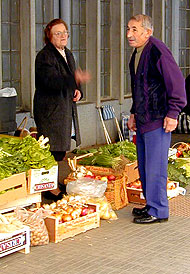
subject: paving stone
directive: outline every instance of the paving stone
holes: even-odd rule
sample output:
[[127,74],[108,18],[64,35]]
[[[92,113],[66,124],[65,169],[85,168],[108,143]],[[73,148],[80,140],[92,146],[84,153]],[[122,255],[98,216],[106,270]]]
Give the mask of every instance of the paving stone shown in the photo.
[[127,273],[134,274],[175,273],[189,273],[190,265],[189,257],[190,251],[190,247],[187,241],[190,231],[190,218],[172,216],[167,224],[139,225],[133,224],[130,218],[126,218],[126,212],[131,213],[131,205],[117,212],[119,219],[110,223],[102,221],[102,227],[99,229],[90,230],[71,239],[67,239],[57,244],[51,243],[45,246],[31,247],[31,253],[26,255],[18,252],[1,258],[0,263],[1,273],[6,274],[14,273],[17,274],[37,274],[50,273],[57,274],[61,273],[68,274],[84,274],[102,274],[100,273],[119,274]]

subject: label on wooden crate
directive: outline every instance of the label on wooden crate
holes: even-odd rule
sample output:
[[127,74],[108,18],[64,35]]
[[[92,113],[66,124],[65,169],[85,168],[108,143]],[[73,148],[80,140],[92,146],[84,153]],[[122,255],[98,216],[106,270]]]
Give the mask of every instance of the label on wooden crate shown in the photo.
[[47,170],[45,168],[37,169],[31,169],[29,172],[28,181],[28,185],[29,193],[31,194],[44,191],[55,189],[57,188],[58,172],[58,166],[53,166],[51,169]]
[[29,253],[30,239],[29,233],[29,229],[28,227],[24,227],[26,228],[10,233],[5,233],[1,234],[0,241],[0,257],[7,255],[22,249],[26,249],[26,252],[24,253]]

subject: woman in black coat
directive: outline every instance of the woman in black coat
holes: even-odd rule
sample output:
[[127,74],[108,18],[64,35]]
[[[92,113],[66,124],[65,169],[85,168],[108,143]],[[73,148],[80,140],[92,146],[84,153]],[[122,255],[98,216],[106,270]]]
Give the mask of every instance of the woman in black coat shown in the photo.
[[70,50],[66,47],[69,36],[67,24],[61,19],[54,19],[45,27],[45,47],[37,54],[35,64],[35,81],[36,89],[34,97],[34,118],[37,128],[38,136],[42,135],[49,138],[50,149],[56,160],[59,161],[63,160],[66,153],[70,148],[71,142],[71,137],[76,140],[76,147],[81,143],[80,137],[78,120],[76,102],[82,98],[82,92],[80,86],[81,83],[87,82],[90,78],[88,73],[75,68],[75,60]]

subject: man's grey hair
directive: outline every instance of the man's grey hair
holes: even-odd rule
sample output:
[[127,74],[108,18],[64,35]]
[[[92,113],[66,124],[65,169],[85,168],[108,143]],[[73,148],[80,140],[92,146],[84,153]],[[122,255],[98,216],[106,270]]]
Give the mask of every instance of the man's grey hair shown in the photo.
[[132,20],[137,20],[135,21],[140,22],[141,20],[142,24],[142,27],[146,28],[144,29],[148,29],[152,30],[152,34],[154,29],[153,27],[152,18],[150,16],[142,14],[138,14],[133,16],[132,16],[129,21]]

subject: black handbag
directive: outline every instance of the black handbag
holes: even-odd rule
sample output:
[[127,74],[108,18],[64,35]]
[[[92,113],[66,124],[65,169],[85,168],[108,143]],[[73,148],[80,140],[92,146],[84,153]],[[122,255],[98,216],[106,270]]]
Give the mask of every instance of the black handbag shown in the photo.
[[178,123],[177,127],[174,132],[175,133],[184,133],[182,134],[186,133],[190,133],[190,115],[189,115],[184,112],[183,112],[179,114],[178,119]]

